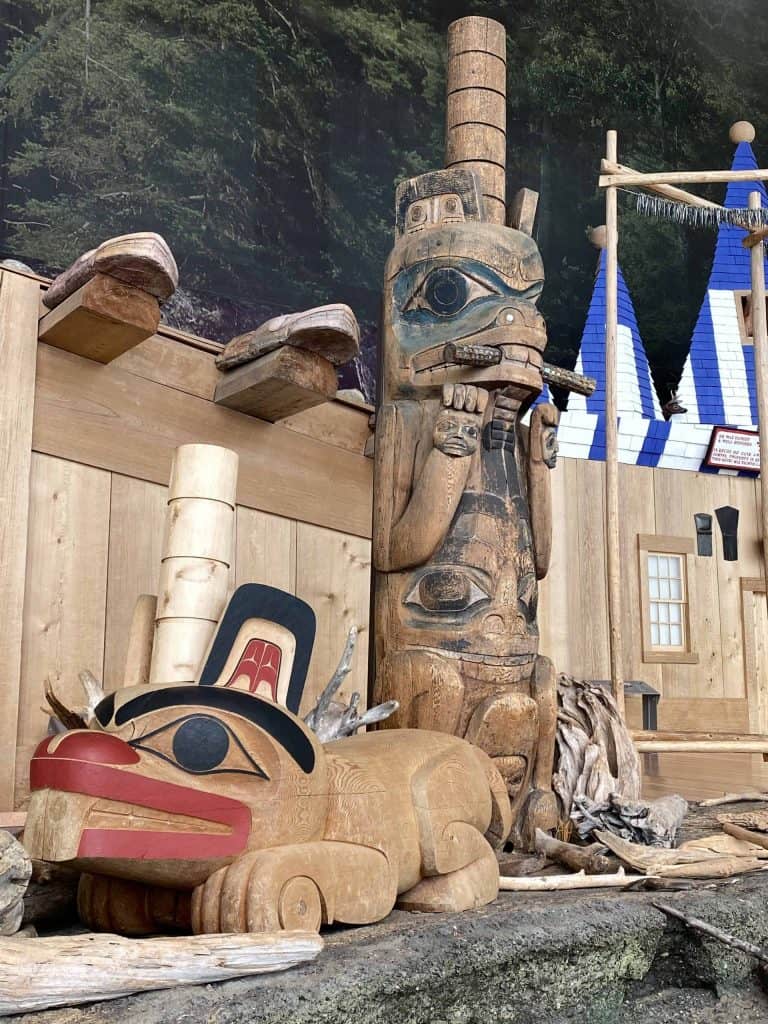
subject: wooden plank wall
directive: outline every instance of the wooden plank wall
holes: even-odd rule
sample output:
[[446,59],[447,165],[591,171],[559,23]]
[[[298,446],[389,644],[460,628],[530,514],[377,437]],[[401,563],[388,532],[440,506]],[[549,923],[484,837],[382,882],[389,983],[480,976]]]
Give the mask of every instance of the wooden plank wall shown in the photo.
[[0,809],[23,805],[28,792],[28,759],[48,727],[42,691],[47,678],[65,702],[75,706],[83,701],[77,673],[87,668],[111,690],[121,685],[129,624],[137,595],[157,592],[169,468],[176,445],[193,441],[224,444],[240,454],[235,560],[230,585],[255,580],[281,587],[309,601],[317,615],[317,634],[302,711],[308,710],[336,667],[352,623],[361,629],[352,671],[341,690],[346,698],[356,689],[366,701],[370,563],[371,461],[362,455],[369,432],[368,411],[335,401],[274,425],[213,406],[215,345],[181,341],[175,331],[156,336],[105,367],[36,342],[40,284],[10,273],[0,276],[0,343],[8,388],[0,387],[0,438],[6,487],[0,520],[0,549],[5,567],[0,592],[5,625],[1,641],[7,680],[0,692]]
[[[644,680],[662,692],[658,721],[661,728],[743,731],[756,727],[755,706],[747,706],[747,675],[745,667],[741,578],[762,575],[759,535],[759,486],[754,479],[620,465],[623,600],[624,678]],[[561,459],[554,473],[553,516],[555,524],[552,569],[541,590],[541,651],[552,657],[559,671],[586,678],[609,678],[607,641],[602,488],[603,464]],[[707,512],[713,516],[713,557],[694,557],[694,577],[691,581],[692,641],[699,664],[648,664],[642,661],[638,534],[652,534],[695,538],[694,512]],[[715,509],[726,504],[739,508],[739,559],[725,562]],[[639,723],[639,701],[631,701],[631,721]],[[753,629],[761,629],[759,616]]]
[[[106,367],[36,343],[39,283],[7,272],[0,275],[0,346],[5,374],[0,384],[0,441],[4,486],[0,503],[0,610],[4,624],[0,645],[6,676],[0,692],[0,810],[24,803],[30,754],[44,733],[43,684],[48,677],[65,701],[79,702],[78,671],[87,667],[111,689],[120,685],[133,602],[141,592],[156,592],[167,480],[174,448],[189,441],[223,444],[239,451],[241,468],[236,521],[236,556],[231,583],[259,580],[294,592],[313,605],[319,624],[304,709],[312,703],[336,665],[351,623],[362,628],[354,666],[343,692],[366,691],[368,632],[372,463],[361,454],[369,433],[367,410],[333,402],[272,425],[212,404],[216,375],[213,344],[165,330]],[[741,579],[762,576],[758,531],[758,486],[755,480],[621,466],[624,677],[645,680],[661,691],[660,726],[734,731],[768,727],[768,708],[756,706],[765,689],[758,678],[768,665],[768,623],[763,592],[742,589]],[[553,476],[554,539],[551,570],[540,595],[541,651],[552,657],[558,670],[593,680],[609,676],[604,555],[603,463],[561,459]],[[694,646],[700,658],[697,666],[642,663],[637,534],[694,536],[693,514],[729,504],[740,509],[739,562],[725,562],[716,522],[713,558],[695,558]],[[638,722],[639,702],[629,701],[630,720]]]

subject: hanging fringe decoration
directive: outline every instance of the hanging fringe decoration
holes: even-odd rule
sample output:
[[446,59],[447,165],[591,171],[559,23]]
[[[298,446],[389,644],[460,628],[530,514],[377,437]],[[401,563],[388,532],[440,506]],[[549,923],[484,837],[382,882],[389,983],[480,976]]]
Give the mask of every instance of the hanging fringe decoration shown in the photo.
[[634,193],[636,197],[636,210],[641,215],[665,220],[694,228],[715,229],[722,225],[727,225],[749,230],[756,229],[768,225],[768,208],[757,209],[710,207],[691,206],[687,204],[644,193]]

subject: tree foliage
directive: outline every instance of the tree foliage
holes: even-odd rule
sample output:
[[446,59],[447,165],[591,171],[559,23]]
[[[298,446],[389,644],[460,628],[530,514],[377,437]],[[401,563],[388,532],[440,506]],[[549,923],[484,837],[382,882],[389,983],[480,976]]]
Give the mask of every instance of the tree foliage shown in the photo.
[[[445,28],[467,5],[442,0],[306,0],[92,0],[88,23],[83,0],[28,0],[7,5],[0,69],[6,150],[0,230],[4,250],[58,268],[108,235],[141,229],[160,230],[175,250],[186,287],[241,301],[292,309],[320,301],[348,300],[362,318],[376,320],[382,267],[391,239],[395,182],[442,163]],[[501,19],[508,27],[509,109],[508,187],[526,184],[542,192],[538,232],[549,276],[543,304],[550,326],[550,358],[568,364],[574,360],[597,257],[584,238],[587,228],[603,220],[596,179],[606,126],[619,128],[621,158],[639,168],[727,166],[731,151],[726,134],[729,121],[748,116],[760,131],[766,124],[764,35],[759,0],[693,3],[678,0],[512,0],[503,4],[478,0],[471,10]],[[638,218],[623,202],[621,258],[659,383],[669,385],[678,375],[703,290],[714,238]]]

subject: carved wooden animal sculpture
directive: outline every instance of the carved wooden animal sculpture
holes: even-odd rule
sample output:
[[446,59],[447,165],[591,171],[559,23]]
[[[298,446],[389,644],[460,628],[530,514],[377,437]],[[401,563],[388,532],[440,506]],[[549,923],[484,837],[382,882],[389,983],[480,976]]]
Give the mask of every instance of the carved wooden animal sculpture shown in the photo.
[[[549,472],[556,455],[557,410],[548,404],[533,409],[530,433],[520,421],[541,389],[545,326],[536,304],[545,277],[539,250],[530,235],[486,218],[483,193],[498,195],[498,186],[463,166],[454,141],[452,168],[402,182],[396,196],[396,242],[385,270],[379,406],[376,424],[373,553],[375,572],[375,701],[398,700],[401,706],[383,728],[419,727],[463,736],[490,754],[506,782],[523,843],[532,844],[534,828],[552,829],[558,822],[551,782],[556,723],[556,679],[552,663],[538,654],[537,581],[546,575],[551,544]],[[503,59],[503,28],[473,17],[454,24],[449,59],[455,58],[463,32],[474,58],[495,39],[497,63]],[[454,93],[467,105],[484,102],[470,89],[449,89],[449,127]]]
[[138,934],[186,924],[190,915],[180,891],[191,892],[191,926],[196,933],[315,929],[334,922],[369,924],[386,916],[396,904],[422,910],[461,910],[485,904],[497,896],[499,872],[493,844],[503,841],[512,822],[505,785],[488,756],[464,741],[439,733],[404,731],[363,734],[322,746],[298,717],[273,702],[244,691],[215,685],[124,689],[97,709],[101,729],[77,730],[44,740],[30,766],[32,793],[24,842],[33,858],[68,863],[84,871],[79,900],[81,916],[90,927]]

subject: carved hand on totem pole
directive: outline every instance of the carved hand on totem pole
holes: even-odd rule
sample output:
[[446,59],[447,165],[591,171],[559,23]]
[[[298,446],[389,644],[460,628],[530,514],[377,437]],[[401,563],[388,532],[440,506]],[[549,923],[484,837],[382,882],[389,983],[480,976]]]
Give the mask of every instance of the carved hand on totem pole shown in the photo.
[[[546,575],[551,545],[549,473],[556,459],[556,408],[542,403],[532,411],[530,431],[520,421],[542,389],[541,367],[547,332],[535,304],[543,286],[543,267],[535,242],[522,231],[483,221],[483,202],[474,173],[455,169],[427,174],[403,183],[397,193],[397,240],[387,265],[384,295],[380,407],[377,416],[374,531],[376,582],[376,701],[398,699],[401,708],[384,726],[436,729],[468,738],[490,754],[506,781],[522,842],[528,842],[534,827],[551,828],[558,824],[551,782],[556,716],[555,672],[550,662],[538,655],[537,580]],[[466,345],[501,352],[492,366],[451,362],[445,350]]]

